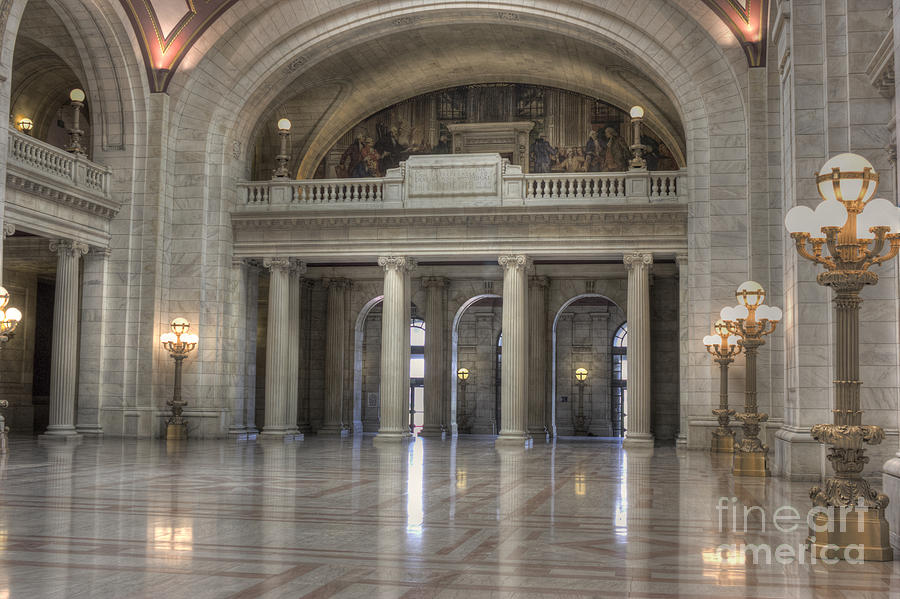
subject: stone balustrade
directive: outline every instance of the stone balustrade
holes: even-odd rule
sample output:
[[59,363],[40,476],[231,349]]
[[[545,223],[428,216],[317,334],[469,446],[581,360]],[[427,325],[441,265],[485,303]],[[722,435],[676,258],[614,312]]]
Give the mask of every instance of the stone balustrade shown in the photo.
[[607,205],[659,202],[687,203],[684,171],[662,172],[634,171],[611,173],[574,173],[524,174],[519,166],[511,164],[496,154],[465,154],[455,155],[413,156],[399,168],[389,170],[385,177],[294,181],[277,179],[269,181],[238,182],[238,211],[304,209],[403,208],[555,205],[595,203]]
[[110,170],[104,166],[95,163],[84,157],[75,155],[24,134],[11,127],[9,131],[8,161],[11,167],[18,167],[23,171],[34,173],[42,178],[48,178],[54,182],[66,184],[84,192],[99,196],[105,200],[110,199]]

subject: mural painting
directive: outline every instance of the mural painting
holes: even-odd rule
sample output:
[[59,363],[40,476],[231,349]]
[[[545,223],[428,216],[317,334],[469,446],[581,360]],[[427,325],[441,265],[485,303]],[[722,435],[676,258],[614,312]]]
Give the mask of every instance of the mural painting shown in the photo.
[[[481,84],[456,87],[411,98],[372,115],[352,128],[332,149],[316,171],[318,178],[380,177],[412,155],[459,153],[448,125],[463,123],[533,122],[530,134],[527,164],[522,165],[530,173],[618,172],[628,170],[628,163],[632,155],[630,118],[626,112],[601,100],[560,89],[520,84]],[[650,170],[665,171],[678,170],[679,166],[672,152],[645,123],[641,141],[646,147],[645,156]]]

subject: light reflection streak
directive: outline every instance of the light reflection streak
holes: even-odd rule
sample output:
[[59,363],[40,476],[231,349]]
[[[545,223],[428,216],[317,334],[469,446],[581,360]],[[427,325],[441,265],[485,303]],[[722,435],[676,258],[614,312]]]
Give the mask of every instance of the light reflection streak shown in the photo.
[[407,533],[417,536],[421,536],[423,528],[424,516],[424,486],[423,482],[424,468],[424,450],[422,438],[417,438],[410,444],[408,458],[407,481]]
[[622,452],[620,467],[618,492],[616,498],[614,513],[614,529],[616,536],[627,536],[628,528],[627,524],[628,508],[627,475],[628,470],[627,465],[627,453]]

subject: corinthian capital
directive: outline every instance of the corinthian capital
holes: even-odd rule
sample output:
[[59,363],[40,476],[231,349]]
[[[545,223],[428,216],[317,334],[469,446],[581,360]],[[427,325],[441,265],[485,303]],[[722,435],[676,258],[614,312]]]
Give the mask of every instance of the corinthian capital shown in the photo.
[[402,270],[411,271],[415,269],[417,265],[417,261],[415,258],[404,256],[383,256],[378,258],[378,265],[387,270]]
[[430,277],[426,277],[422,279],[422,285],[426,288],[441,288],[446,286],[449,282],[448,278],[437,276]]
[[263,260],[263,266],[271,272],[279,271],[284,272],[289,272],[293,267],[292,259],[286,258],[267,258]]
[[3,236],[6,237],[12,236],[16,231],[14,223],[3,223]]
[[630,270],[636,268],[647,268],[653,264],[653,254],[649,252],[633,251],[624,255],[623,260],[626,267]]
[[293,273],[299,276],[306,274],[308,268],[306,263],[298,259],[292,258],[290,260],[293,267],[292,269]]
[[88,245],[71,240],[51,240],[49,246],[50,252],[55,253],[60,256],[65,255],[72,257],[79,257],[87,254],[89,250],[89,246]]
[[503,255],[498,258],[498,264],[506,269],[519,269],[526,270],[532,266],[532,260],[529,256],[521,254],[514,254],[512,255]]

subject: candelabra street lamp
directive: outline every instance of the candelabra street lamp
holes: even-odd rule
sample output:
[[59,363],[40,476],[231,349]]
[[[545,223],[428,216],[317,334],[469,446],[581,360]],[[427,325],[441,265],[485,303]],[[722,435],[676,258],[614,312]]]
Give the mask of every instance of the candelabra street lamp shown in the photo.
[[10,296],[8,292],[4,287],[0,287],[0,344],[8,342],[12,337],[22,317],[20,310],[14,307],[7,308],[10,300]]
[[84,132],[80,127],[80,112],[84,105],[85,96],[85,92],[79,88],[71,89],[69,98],[74,112],[72,128],[68,129],[69,137],[69,144],[66,150],[71,153],[82,156],[86,154],[85,150],[81,144],[81,138]]
[[470,376],[470,371],[464,367],[458,369],[457,374],[458,381],[457,422],[457,428],[458,432],[467,434],[471,432],[471,424],[466,397],[466,391],[467,381]]
[[754,281],[747,281],[739,286],[735,294],[740,303],[736,306],[723,308],[720,315],[728,332],[739,337],[746,358],[745,387],[745,404],[743,412],[735,414],[735,418],[742,422],[743,438],[734,451],[733,474],[739,476],[769,476],[766,458],[768,447],[759,440],[760,424],[768,420],[768,414],[758,412],[756,384],[756,367],[758,348],[765,344],[765,337],[773,333],[782,316],[781,309],[763,304],[766,294],[762,286]]
[[[846,153],[835,156],[825,163],[816,178],[819,193],[823,200],[814,211],[806,206],[793,207],[786,215],[785,223],[800,256],[825,267],[817,276],[818,284],[832,288],[836,319],[833,424],[814,424],[810,433],[816,441],[830,446],[828,454],[835,476],[827,478],[823,488],[816,486],[809,491],[813,504],[827,512],[817,514],[808,542],[814,555],[822,555],[830,545],[840,548],[834,555],[844,557],[848,545],[862,545],[863,560],[888,561],[894,559],[889,540],[889,526],[883,514],[890,498],[872,488],[861,474],[869,458],[865,456],[864,444],[878,444],[885,438],[881,426],[861,424],[859,360],[859,331],[860,291],[866,285],[875,285],[879,277],[869,268],[895,258],[900,250],[900,211],[891,201],[873,198],[878,186],[878,176],[871,164],[862,156]],[[840,524],[833,521],[834,509],[840,509]]]
[[167,440],[187,439],[186,424],[182,416],[183,409],[186,404],[182,399],[181,388],[182,363],[189,353],[197,347],[198,341],[198,336],[190,331],[190,322],[180,317],[174,319],[171,323],[171,332],[164,333],[160,338],[161,343],[175,361],[175,372],[173,398],[167,404],[173,412],[166,422],[167,426],[166,435]]
[[287,165],[290,159],[288,151],[288,138],[292,125],[290,120],[286,118],[282,118],[277,122],[278,134],[280,137],[280,152],[275,158],[277,166],[273,174],[273,178],[288,178],[289,176]]
[[717,417],[719,425],[713,433],[711,441],[711,451],[715,453],[734,453],[734,432],[729,426],[730,417],[736,414],[734,410],[729,409],[728,400],[728,366],[742,350],[738,337],[729,333],[728,323],[720,319],[714,324],[715,335],[704,336],[703,342],[708,352],[719,365],[720,369],[720,390],[719,407],[711,412]]
[[641,127],[644,114],[644,108],[636,105],[631,108],[630,113],[632,124],[633,142],[631,146],[633,153],[633,157],[630,162],[630,168],[633,170],[646,169],[646,160],[642,157],[646,148],[641,142]]
[[575,370],[576,381],[579,388],[578,402],[573,416],[574,432],[575,436],[583,436],[587,435],[591,420],[591,416],[585,414],[584,403],[584,389],[588,375],[588,369],[581,367]]

